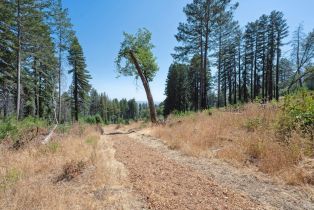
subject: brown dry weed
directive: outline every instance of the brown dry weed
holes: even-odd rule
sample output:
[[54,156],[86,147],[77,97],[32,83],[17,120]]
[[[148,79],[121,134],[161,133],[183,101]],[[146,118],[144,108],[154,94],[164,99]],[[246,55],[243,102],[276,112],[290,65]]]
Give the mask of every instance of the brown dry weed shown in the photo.
[[[101,201],[96,200],[93,194],[94,189],[104,186],[106,183],[106,170],[104,166],[103,161],[99,156],[99,147],[97,147],[100,135],[95,128],[76,125],[72,128],[69,135],[57,136],[47,145],[31,144],[20,150],[16,151],[0,146],[1,155],[0,156],[0,209],[83,209],[92,209],[98,206],[102,206]],[[84,163],[84,167],[80,168],[79,173],[70,174],[72,178],[66,181],[62,179],[57,182],[55,181],[71,163]]]
[[253,104],[249,104],[240,109],[218,109],[212,110],[210,116],[207,111],[180,117],[170,116],[167,121],[166,125],[153,127],[151,132],[156,137],[165,141],[169,148],[179,150],[188,155],[200,157],[212,157],[219,158],[236,165],[241,166],[257,167],[258,170],[281,178],[290,184],[310,183],[312,174],[304,174],[304,170],[299,166],[301,161],[304,157],[302,149],[304,144],[301,136],[294,134],[291,144],[286,144],[280,141],[276,133],[276,123],[278,111],[277,107],[271,104],[265,105]]

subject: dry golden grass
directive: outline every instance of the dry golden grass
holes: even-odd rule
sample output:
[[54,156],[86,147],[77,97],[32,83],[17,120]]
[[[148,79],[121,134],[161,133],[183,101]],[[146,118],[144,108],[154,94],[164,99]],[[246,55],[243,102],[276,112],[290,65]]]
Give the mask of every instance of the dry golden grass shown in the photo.
[[[303,157],[303,140],[299,135],[294,134],[292,142],[288,145],[280,142],[277,136],[275,127],[278,111],[276,105],[270,105],[249,104],[240,110],[225,109],[213,110],[211,115],[207,111],[203,112],[181,117],[170,116],[165,126],[157,126],[152,129],[152,134],[157,137],[164,140],[170,149],[177,149],[188,155],[208,157],[216,157],[240,166],[255,166],[262,172],[281,177],[290,184],[295,184],[304,183],[305,177],[302,169],[297,166]],[[289,178],[288,174],[292,175]]]
[[[101,206],[101,201],[97,201],[92,195],[93,190],[100,188],[106,184],[106,171],[101,157],[99,157],[100,152],[98,146],[100,135],[95,128],[89,127],[76,126],[70,130],[70,135],[55,137],[48,145],[31,144],[17,151],[0,146],[1,153],[0,158],[0,209],[92,209],[99,205]],[[64,173],[64,168],[67,164],[84,162],[84,170],[70,181],[63,180],[56,182],[57,178]]]

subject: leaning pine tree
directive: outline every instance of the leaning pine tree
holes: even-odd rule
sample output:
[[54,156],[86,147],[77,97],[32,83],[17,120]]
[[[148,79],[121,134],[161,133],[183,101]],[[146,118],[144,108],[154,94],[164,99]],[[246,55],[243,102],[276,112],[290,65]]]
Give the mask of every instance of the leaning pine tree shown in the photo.
[[82,49],[76,37],[74,37],[69,50],[69,54],[68,59],[69,63],[72,67],[72,69],[68,73],[73,75],[72,86],[72,91],[73,107],[74,119],[77,123],[78,120],[79,110],[79,104],[84,102],[86,98],[86,96],[89,91],[91,87],[89,83],[89,81],[91,78],[86,68],[85,60]]
[[118,73],[127,76],[135,76],[136,78],[140,77],[144,87],[147,96],[150,112],[150,116],[152,123],[157,123],[157,116],[155,106],[149,85],[149,84],[153,79],[158,69],[155,58],[152,52],[152,48],[154,47],[151,43],[151,33],[146,29],[140,29],[135,35],[124,33],[124,40],[121,45],[121,47],[116,60],[117,68]]

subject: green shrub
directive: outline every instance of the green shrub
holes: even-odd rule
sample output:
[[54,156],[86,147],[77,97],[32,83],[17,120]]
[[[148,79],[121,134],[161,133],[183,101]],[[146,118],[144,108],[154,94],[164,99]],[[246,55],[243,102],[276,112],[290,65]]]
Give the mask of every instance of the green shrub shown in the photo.
[[18,181],[20,180],[22,176],[22,172],[14,168],[12,168],[7,171],[5,175],[0,181],[0,190],[5,190],[13,185]]
[[84,120],[86,123],[91,124],[96,124],[96,120],[94,116],[87,116]]
[[230,112],[240,112],[244,110],[244,104],[240,103],[236,103],[238,104],[229,104],[225,107],[224,108],[225,111]]
[[71,125],[69,124],[59,124],[57,128],[56,132],[62,134],[69,133],[67,132],[71,129]]
[[95,121],[98,125],[99,124],[103,123],[102,117],[98,114],[96,115],[95,116]]
[[6,121],[8,122],[1,122],[0,125],[0,141],[5,138],[17,132],[17,128],[14,124],[13,125],[11,121]]
[[177,117],[177,118],[189,116],[195,113],[196,112],[190,111],[180,111],[174,110],[171,114],[173,115],[171,116]]
[[300,90],[297,93],[286,96],[282,105],[281,106],[281,111],[278,122],[278,133],[287,141],[291,136],[292,131],[300,131],[306,138],[310,140],[313,145],[314,141],[313,137],[314,133],[314,95],[313,91]]
[[91,145],[96,145],[97,143],[97,138],[95,136],[91,136],[89,137],[85,140],[85,142],[86,144]]
[[60,147],[60,144],[56,142],[49,142],[47,146],[49,152],[52,153],[56,153]]
[[84,118],[84,122],[90,124],[99,124],[103,123],[103,121],[100,115],[98,114],[93,116],[88,116]]
[[249,119],[245,122],[244,127],[246,128],[248,132],[253,132],[257,130],[257,129],[265,124],[265,120],[260,118],[252,118],[254,119]]
[[23,134],[27,133],[31,130],[41,128],[45,128],[49,125],[46,121],[32,117],[28,117],[18,121],[13,118],[9,118],[0,123],[0,141],[4,139],[5,138],[9,138],[15,142],[19,140]]

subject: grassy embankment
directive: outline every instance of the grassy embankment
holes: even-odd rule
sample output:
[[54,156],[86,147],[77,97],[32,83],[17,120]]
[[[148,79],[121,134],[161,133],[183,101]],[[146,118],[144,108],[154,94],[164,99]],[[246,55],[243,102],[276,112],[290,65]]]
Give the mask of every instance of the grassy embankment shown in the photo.
[[313,138],[314,126],[314,96],[313,92],[302,91],[297,94],[288,96],[277,103],[273,102],[266,105],[256,103],[219,109],[208,110],[200,113],[190,113],[178,115],[173,115],[169,117],[165,126],[160,126],[153,128],[153,135],[165,141],[169,148],[179,150],[189,155],[196,156],[215,157],[232,163],[238,166],[244,166],[255,167],[260,171],[278,177],[289,184],[314,184],[314,163],[313,159],[314,153],[314,142]]
[[87,209],[95,208],[97,205],[102,206],[101,201],[96,200],[90,193],[96,188],[100,188],[106,184],[106,170],[100,152],[99,142],[100,138],[99,131],[93,127],[79,124],[72,127],[61,126],[48,144],[44,145],[41,143],[42,137],[48,132],[44,125],[33,120],[36,125],[24,122],[18,124],[2,123],[2,138],[5,138],[0,145],[0,209],[62,209],[80,207]]

